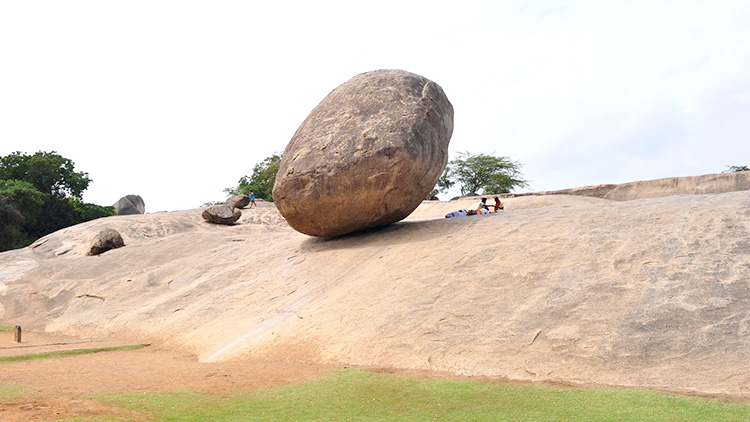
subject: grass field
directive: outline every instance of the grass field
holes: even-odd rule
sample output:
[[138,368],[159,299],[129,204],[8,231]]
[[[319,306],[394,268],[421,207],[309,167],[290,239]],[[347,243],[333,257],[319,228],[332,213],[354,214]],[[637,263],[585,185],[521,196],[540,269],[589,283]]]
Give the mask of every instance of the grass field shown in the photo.
[[355,370],[345,370],[310,383],[236,394],[230,397],[213,397],[186,392],[163,394],[101,396],[100,400],[134,410],[148,410],[156,421],[423,421],[707,421],[750,421],[750,403],[737,403],[635,390],[587,389],[526,385],[522,386],[470,381],[423,379],[391,375],[384,375]]
[[136,345],[131,345],[107,347],[78,349],[57,351],[13,356],[0,357],[0,363],[17,362],[35,360],[59,358],[64,357],[82,355],[105,352],[118,351],[137,350],[148,346],[145,344],[140,344]]
[[[511,385],[485,382],[430,379],[378,374],[359,370],[343,370],[334,374],[306,383],[218,396],[186,391],[166,393],[102,394],[93,396],[94,400],[144,415],[146,420],[170,422],[193,421],[235,422],[244,421],[511,421],[745,421],[750,420],[750,403],[739,403],[639,390],[593,389],[531,385]],[[22,393],[14,387],[0,385],[0,403],[18,399]],[[87,422],[118,422],[130,420],[126,418],[75,419]]]

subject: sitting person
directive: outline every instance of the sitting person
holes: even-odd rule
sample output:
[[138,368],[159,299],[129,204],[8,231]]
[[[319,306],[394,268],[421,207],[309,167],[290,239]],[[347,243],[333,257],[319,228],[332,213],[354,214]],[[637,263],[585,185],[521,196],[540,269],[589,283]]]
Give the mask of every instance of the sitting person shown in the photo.
[[486,203],[487,199],[488,198],[481,198],[481,200],[476,209],[477,213],[478,211],[478,214],[481,209],[485,209],[489,211],[489,209]]
[[498,197],[494,197],[495,203],[494,208],[494,212],[497,212],[501,210],[504,210],[504,206]]

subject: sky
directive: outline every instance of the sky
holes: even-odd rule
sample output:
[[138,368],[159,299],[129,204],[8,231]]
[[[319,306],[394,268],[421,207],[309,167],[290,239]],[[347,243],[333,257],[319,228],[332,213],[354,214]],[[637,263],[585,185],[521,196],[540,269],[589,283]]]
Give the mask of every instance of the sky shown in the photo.
[[263,159],[284,148],[306,116],[331,90],[359,73],[380,69],[403,69],[428,78],[442,86],[454,108],[454,130],[448,153],[453,159],[461,152],[492,154],[520,162],[529,187],[518,191],[540,191],[723,172],[731,165],[750,165],[750,1],[701,1],[390,1],[364,2],[342,1],[72,1],[49,1],[0,1],[0,153],[54,151],[74,162],[76,171],[87,172],[92,181],[82,198],[87,202],[109,206],[128,193],[142,196],[148,212],[183,210],[226,199],[225,188],[233,187]]

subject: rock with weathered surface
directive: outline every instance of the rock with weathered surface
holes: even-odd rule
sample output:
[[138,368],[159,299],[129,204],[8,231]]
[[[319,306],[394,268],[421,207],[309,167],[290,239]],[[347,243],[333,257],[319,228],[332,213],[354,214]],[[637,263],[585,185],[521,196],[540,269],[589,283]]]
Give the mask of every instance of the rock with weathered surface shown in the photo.
[[212,206],[206,209],[202,212],[202,217],[208,222],[220,224],[234,224],[241,216],[241,212],[239,209],[226,205],[215,205],[217,206]]
[[[750,371],[746,370],[750,347],[750,190],[722,193],[702,193],[732,184],[733,174],[704,178],[692,195],[678,194],[656,198],[648,190],[635,190],[648,197],[626,202],[567,195],[544,195],[507,198],[505,214],[444,219],[446,213],[475,205],[477,198],[423,202],[402,224],[358,236],[320,242],[291,230],[271,203],[261,203],[253,212],[243,213],[238,226],[219,227],[204,222],[196,210],[96,219],[51,233],[27,247],[0,253],[0,322],[9,325],[20,321],[30,330],[90,337],[108,336],[137,343],[157,338],[164,350],[188,351],[202,361],[240,360],[273,363],[281,357],[293,363],[409,369],[527,381],[636,387],[738,397],[750,401]],[[96,232],[109,226],[121,232],[129,245],[90,259],[84,257]],[[662,182],[654,180],[653,187],[660,194]]]
[[711,194],[739,191],[750,190],[750,171],[735,172],[703,175],[686,177],[674,177],[620,184],[606,184],[566,189],[556,191],[513,194],[513,196],[540,195],[548,195],[555,194],[589,196],[619,201],[625,201],[637,199],[654,198],[673,195]]
[[226,204],[232,207],[236,208],[241,209],[245,207],[250,204],[250,199],[248,195],[234,195],[226,200]]
[[130,194],[123,197],[114,204],[115,211],[117,215],[126,215],[145,214],[145,203],[142,198],[138,195],[134,195]]
[[91,246],[88,255],[98,255],[109,250],[125,246],[124,241],[121,235],[117,230],[110,228],[100,229],[98,234],[94,238]]
[[447,162],[449,141],[453,130],[453,108],[440,86],[421,76],[401,70],[379,70],[358,75],[333,90],[305,119],[285,149],[273,190],[274,202],[291,227],[308,235],[330,237],[396,222],[408,216],[421,202],[435,185]]

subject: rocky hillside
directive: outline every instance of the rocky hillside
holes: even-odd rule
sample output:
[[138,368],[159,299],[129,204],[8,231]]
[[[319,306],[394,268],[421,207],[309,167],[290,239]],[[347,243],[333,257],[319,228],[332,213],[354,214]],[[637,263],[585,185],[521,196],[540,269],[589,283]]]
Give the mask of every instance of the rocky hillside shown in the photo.
[[[328,240],[309,237],[291,230],[271,204],[245,210],[237,225],[223,226],[203,222],[200,210],[103,218],[56,232],[25,248],[0,254],[0,323],[88,336],[114,335],[142,339],[194,352],[200,360],[263,359],[436,370],[459,374],[524,380],[662,388],[750,397],[750,371],[746,370],[750,351],[750,190],[735,190],[750,179],[750,172],[677,179],[671,191],[660,180],[606,188],[637,193],[618,200],[576,195],[532,195],[507,198],[505,213],[444,219],[444,213],[473,205],[475,199],[424,202],[407,220],[378,230]],[[120,231],[127,246],[96,256],[86,256],[92,237],[105,226]]]

